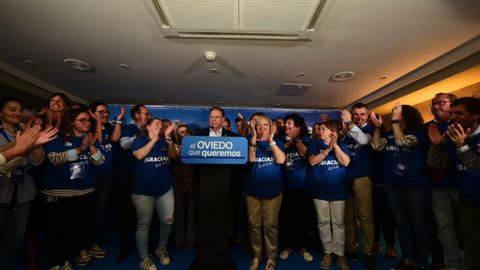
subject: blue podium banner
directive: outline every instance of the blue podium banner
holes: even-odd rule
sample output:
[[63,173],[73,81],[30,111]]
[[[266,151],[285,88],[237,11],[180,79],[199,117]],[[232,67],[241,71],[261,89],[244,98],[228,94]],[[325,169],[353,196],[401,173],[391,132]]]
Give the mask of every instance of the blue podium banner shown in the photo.
[[187,136],[182,139],[182,144],[181,161],[187,164],[245,164],[248,158],[247,139],[243,137],[219,137],[197,136]]

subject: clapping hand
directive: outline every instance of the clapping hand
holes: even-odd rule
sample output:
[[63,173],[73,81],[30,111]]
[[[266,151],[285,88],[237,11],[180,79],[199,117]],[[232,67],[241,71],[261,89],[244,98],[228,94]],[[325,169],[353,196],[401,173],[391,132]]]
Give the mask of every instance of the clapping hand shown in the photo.
[[433,145],[437,145],[441,144],[444,139],[444,135],[441,134],[439,130],[437,125],[433,123],[431,123],[428,127],[428,135],[430,140]]
[[169,125],[167,129],[165,130],[164,134],[166,138],[169,137],[176,128],[176,125],[173,121],[173,123]]
[[370,119],[375,126],[375,127],[380,128],[382,126],[383,122],[383,121],[382,117],[376,114],[376,113],[372,111],[370,114]]
[[465,144],[466,140],[471,132],[471,128],[467,128],[465,131],[463,128],[460,124],[453,124],[448,127],[448,131],[446,133],[447,137],[452,141],[457,148],[459,148]]

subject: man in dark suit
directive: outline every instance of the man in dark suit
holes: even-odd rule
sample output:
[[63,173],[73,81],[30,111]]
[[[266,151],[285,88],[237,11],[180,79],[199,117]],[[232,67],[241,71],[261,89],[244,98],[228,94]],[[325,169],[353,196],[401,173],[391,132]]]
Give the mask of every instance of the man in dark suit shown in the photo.
[[209,109],[209,123],[210,127],[208,128],[202,129],[198,131],[196,135],[201,136],[219,137],[226,136],[238,136],[237,134],[229,130],[223,128],[222,125],[223,122],[225,117],[225,114],[224,109],[218,106],[214,106]]
[[[236,266],[235,262],[228,260],[228,224],[230,209],[230,184],[232,175],[231,171],[232,167],[228,165],[201,165],[198,170],[199,190],[197,217],[197,257],[190,267],[191,270],[235,270]],[[238,136],[237,134],[223,128],[222,125],[225,115],[224,110],[218,106],[214,106],[209,109],[209,128],[199,130],[196,134],[198,136],[221,137],[230,136]]]

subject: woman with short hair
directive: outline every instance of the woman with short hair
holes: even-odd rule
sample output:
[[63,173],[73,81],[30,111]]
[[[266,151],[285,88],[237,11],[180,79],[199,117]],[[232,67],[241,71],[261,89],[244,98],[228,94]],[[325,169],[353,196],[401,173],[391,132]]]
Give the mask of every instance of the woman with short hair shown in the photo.
[[[281,204],[283,187],[282,170],[281,166],[285,161],[285,154],[282,150],[284,147],[282,141],[278,139],[274,139],[276,127],[267,116],[258,116],[255,122],[251,121],[252,129],[252,134],[250,140],[248,152],[249,168],[248,176],[246,180],[245,188],[247,209],[250,233],[250,240],[254,256],[249,265],[250,270],[257,270],[262,259],[262,247],[263,243],[262,239],[265,238],[265,256],[267,257],[266,270],[274,270],[276,265],[276,260],[278,249],[278,216]],[[262,235],[262,224],[263,226],[263,238]]]

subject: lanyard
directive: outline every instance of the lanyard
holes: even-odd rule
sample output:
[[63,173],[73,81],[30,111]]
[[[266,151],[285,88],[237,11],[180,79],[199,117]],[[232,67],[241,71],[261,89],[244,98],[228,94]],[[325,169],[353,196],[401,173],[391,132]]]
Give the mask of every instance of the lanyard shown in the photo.
[[7,133],[3,127],[2,129],[1,127],[0,132],[6,140],[10,143],[12,140],[12,136],[11,136],[8,134]]

